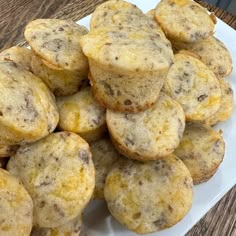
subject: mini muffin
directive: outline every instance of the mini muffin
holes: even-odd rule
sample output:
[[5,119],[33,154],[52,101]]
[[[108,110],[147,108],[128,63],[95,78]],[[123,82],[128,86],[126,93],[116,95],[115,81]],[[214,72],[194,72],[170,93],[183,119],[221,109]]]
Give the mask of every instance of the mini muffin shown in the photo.
[[25,189],[17,179],[9,174],[8,172],[0,168],[0,236],[9,236],[16,235],[25,236],[29,236],[32,228],[33,212],[33,203],[31,198]]
[[33,53],[30,49],[23,47],[17,46],[16,46],[6,49],[0,53],[0,61],[12,61],[19,65],[24,69],[28,71],[32,71],[31,66],[32,59],[34,54]]
[[160,25],[164,31],[167,37],[173,40],[177,40],[183,42],[195,42],[199,40],[204,39],[214,34],[214,26],[216,22],[214,15],[209,15],[206,9],[197,3],[191,0],[161,0],[158,4],[155,11],[155,17],[157,21]]
[[112,215],[121,223],[134,232],[140,234],[145,234],[155,232],[172,226],[179,222],[187,213],[191,207],[193,194],[192,189],[192,179],[188,170],[181,160],[174,155],[170,155],[159,160],[144,163],[125,159],[120,160],[116,163],[115,163],[113,168],[109,173],[107,177],[104,190],[105,198],[107,202],[108,208]]
[[182,160],[189,170],[193,179],[194,184],[198,184],[206,181],[212,177],[215,173],[223,160],[225,151],[225,144],[220,132],[215,131],[214,129],[207,125],[205,125],[199,122],[191,122],[186,124],[186,128],[182,139],[179,146],[175,151],[175,154]]
[[31,236],[80,236],[80,233],[82,225],[82,218],[80,214],[79,216],[74,219],[71,221],[63,225],[56,228],[34,228],[33,229],[30,235]]
[[89,60],[91,74],[90,79],[95,98],[103,105],[111,110],[125,112],[136,112],[144,110],[153,105],[158,98],[159,92],[164,83],[165,77],[173,58],[173,52],[168,40],[159,34],[148,31],[138,31],[132,27],[120,28],[116,26],[111,27],[99,27],[98,29],[90,31],[90,33],[82,37],[81,44],[83,51]]
[[123,27],[133,23],[135,24],[135,22],[133,22],[132,17],[138,16],[142,16],[143,12],[136,5],[120,0],[110,0],[112,1],[105,2],[97,7],[96,8],[91,17],[90,24],[90,28],[93,29],[104,26],[111,25],[119,25]]
[[105,114],[105,109],[99,104],[97,102],[93,97],[90,86],[83,89],[74,95],[70,96],[62,97],[57,97],[57,104],[59,111],[60,116],[59,123],[59,129],[76,133],[78,134],[89,142],[95,141],[99,139],[104,133],[106,129]]
[[222,79],[219,80],[220,83],[222,96],[220,108],[218,109],[216,113],[209,117],[205,120],[205,123],[209,125],[214,125],[220,122],[226,121],[226,120],[230,118],[233,112],[234,104],[234,97],[232,88],[230,84],[226,80]]
[[200,60],[193,56],[187,52],[183,51],[180,53],[175,55],[174,63],[168,72],[165,83],[163,87],[163,91],[179,102],[183,108],[186,116],[186,120],[198,120],[203,121],[207,118],[214,114],[219,108],[221,103],[221,90],[220,85],[218,80],[212,71],[204,64]]
[[231,72],[233,68],[232,62],[232,58],[228,50],[225,46],[220,40],[213,36],[211,36],[206,39],[193,43],[183,43],[179,42],[176,40],[172,41],[173,46],[177,49],[180,50],[185,49],[190,51],[198,55],[203,62],[213,71],[218,78],[220,78],[228,76]]
[[96,172],[95,181],[96,181],[94,193],[94,198],[103,199],[104,199],[104,186],[106,178],[106,177],[112,166],[118,159],[120,156],[109,139],[108,138],[104,138],[96,142],[91,143],[91,146],[90,146]]
[[3,158],[8,157],[14,154],[15,154],[15,153],[19,147],[19,145],[0,145],[0,158]]
[[154,160],[172,153],[179,144],[183,134],[185,125],[185,116],[182,108],[176,101],[163,93],[161,93],[156,103],[150,108],[143,112],[134,114],[130,113],[120,113],[107,110],[106,119],[109,132],[116,147],[120,153],[129,158],[143,161]]
[[59,69],[63,69],[71,71],[75,71],[79,72],[83,74],[87,73],[88,69],[88,63],[86,58],[82,52],[79,41],[82,35],[84,35],[88,32],[86,28],[77,24],[70,20],[50,19],[37,19],[28,23],[25,29],[24,35],[27,41],[34,52],[43,59],[54,68]]
[[95,173],[91,155],[88,144],[81,138],[77,135],[69,132],[59,132],[51,134],[45,138],[35,143],[22,146],[18,149],[15,155],[11,157],[8,163],[7,168],[12,174],[19,178],[29,193],[33,200],[34,206],[34,227],[53,228],[63,225],[72,220],[82,212],[93,194],[95,182]]
[[123,28],[124,27],[131,27],[135,28],[139,30],[141,29],[146,31],[150,30],[151,31],[155,31],[159,33],[163,34],[163,32],[159,25],[152,20],[143,13],[136,5],[120,0],[111,0],[113,1],[108,1],[98,6],[93,13],[91,19],[90,23],[90,27],[92,30],[97,28],[100,27],[109,26],[113,26],[115,25]]
[[60,96],[71,95],[77,92],[83,82],[83,80],[87,80],[87,74],[81,74],[76,72],[57,68],[53,66],[33,53],[33,51],[23,47],[19,47],[18,46],[7,49],[0,53],[0,60],[9,61],[13,61],[25,69],[31,72],[42,79],[46,83],[49,88],[56,96]]
[[29,72],[23,69],[14,62],[0,62],[0,88],[1,92],[0,101],[0,145],[15,145],[25,143],[33,142],[48,135],[50,133],[56,128],[59,118],[59,116],[54,97],[45,84],[40,79]]

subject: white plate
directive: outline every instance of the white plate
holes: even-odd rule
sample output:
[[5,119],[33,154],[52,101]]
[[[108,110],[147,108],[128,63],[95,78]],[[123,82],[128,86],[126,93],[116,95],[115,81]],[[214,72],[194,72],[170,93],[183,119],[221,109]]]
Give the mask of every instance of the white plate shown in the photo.
[[[193,206],[189,212],[181,222],[169,229],[148,235],[157,236],[181,236],[186,234],[199,220],[206,213],[222,198],[224,194],[232,188],[236,183],[236,176],[235,172],[236,160],[236,151],[235,147],[236,133],[236,125],[233,124],[236,122],[236,109],[234,109],[233,117],[226,122],[217,126],[216,129],[222,129],[224,138],[226,143],[226,151],[224,160],[216,174],[207,182],[194,187],[194,195]],[[93,201],[89,206],[85,213],[85,217],[84,220],[88,236],[102,236],[106,235],[113,236],[111,235],[122,236],[134,236],[135,234],[129,231],[115,220],[109,213],[104,202],[100,201]],[[235,41],[236,35],[236,31],[220,20],[218,18],[218,22],[216,26],[216,36],[222,41],[223,41],[231,53],[233,60],[234,68],[236,68],[236,45]],[[149,10],[155,7],[159,1],[153,0],[146,1],[142,0],[131,0],[130,2],[134,3],[146,13]],[[236,96],[236,70],[234,70],[232,74],[228,78],[232,85],[235,92],[235,98]],[[89,27],[90,16],[87,16],[79,21],[78,23],[87,27]]]

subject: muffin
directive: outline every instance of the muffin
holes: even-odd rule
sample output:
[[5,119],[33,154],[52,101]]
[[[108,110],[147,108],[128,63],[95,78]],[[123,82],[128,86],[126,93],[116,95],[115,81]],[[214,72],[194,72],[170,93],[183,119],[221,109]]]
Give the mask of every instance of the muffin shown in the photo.
[[59,118],[59,116],[54,97],[45,84],[40,79],[29,72],[23,69],[14,62],[0,62],[0,85],[1,93],[0,102],[1,106],[0,115],[0,145],[15,145],[33,142],[38,140],[46,136],[50,133],[53,132],[57,125]]
[[181,107],[182,106],[186,116],[186,120],[190,121],[195,120],[203,121],[215,113],[219,109],[221,102],[221,91],[220,84],[214,73],[203,63],[200,60],[190,53],[186,51],[182,51],[175,55],[174,64],[170,68],[167,75],[166,80],[163,87],[163,91],[180,103]]
[[86,28],[77,24],[70,20],[50,19],[37,19],[27,24],[25,30],[24,35],[27,41],[34,52],[47,62],[60,69],[64,69],[72,71],[79,71],[84,72],[88,70],[88,64],[86,58],[83,54],[79,42],[80,38],[88,32]]
[[19,180],[12,176],[7,171],[0,168],[0,204],[1,208],[0,213],[0,235],[3,236],[17,235],[24,236],[29,236],[32,228],[33,214],[33,203],[31,198],[25,189],[22,185]]
[[216,18],[212,15],[208,15],[207,9],[204,8],[199,4],[191,0],[161,0],[156,7],[155,12],[155,18],[165,32],[166,36],[172,40],[177,40],[181,42],[195,42],[213,35],[214,31],[214,27],[216,22]]
[[107,176],[104,191],[106,201],[109,210],[114,217],[116,219],[130,230],[134,231],[135,233],[142,234],[152,233],[172,226],[179,222],[187,213],[191,207],[192,203],[192,179],[188,170],[181,160],[173,155],[169,155],[169,156],[156,161],[146,162],[146,163],[125,159],[120,160],[114,164],[114,166]]
[[[92,30],[100,27],[113,26],[115,25],[121,27],[132,27],[140,30],[150,31],[154,31],[163,35],[164,35],[163,31],[154,19],[146,16],[137,6],[131,3],[125,1],[119,0],[112,0],[103,3],[96,8],[91,17],[90,23],[90,27]],[[154,13],[153,16],[154,18]]]
[[35,143],[22,146],[18,149],[15,155],[10,158],[7,167],[10,173],[19,178],[29,193],[33,200],[34,206],[34,226],[45,228],[54,228],[65,224],[81,214],[89,201],[93,193],[95,184],[95,173],[90,150],[88,144],[76,134],[68,132],[60,132],[51,134],[45,138]]
[[183,134],[185,126],[185,116],[182,107],[173,99],[163,93],[161,93],[158,100],[155,105],[143,112],[133,114],[131,113],[124,113],[114,112],[110,110],[107,110],[106,119],[109,132],[113,142],[120,153],[129,158],[144,161],[154,160],[168,155],[174,151],[177,146],[178,146]]
[[92,94],[90,87],[86,87],[77,93],[71,96],[61,97],[57,97],[57,104],[59,111],[60,117],[58,126],[61,130],[73,132],[78,134],[89,142],[95,141],[102,137],[106,130],[105,113],[105,109],[101,105],[97,103]]
[[90,148],[91,148],[92,156],[95,168],[96,175],[95,176],[95,180],[96,182],[95,186],[94,195],[93,195],[95,199],[104,199],[104,188],[106,177],[108,173],[111,169],[113,164],[118,160],[120,156],[119,154],[114,147],[111,141],[106,137],[106,138],[101,139],[96,142],[91,143]]
[[84,54],[88,57],[91,76],[89,77],[95,98],[105,107],[115,111],[128,112],[137,112],[145,110],[154,104],[158,97],[159,92],[163,85],[167,71],[172,63],[173,55],[172,49],[169,41],[160,34],[153,32],[140,30],[130,27],[126,27],[121,29],[117,26],[100,27],[91,31],[81,39],[81,44]]
[[71,95],[77,92],[83,80],[87,79],[88,69],[88,63],[87,59],[82,52],[79,41],[83,35],[87,34],[88,30],[84,27],[77,24],[69,20],[49,19],[38,19],[29,23],[26,27],[24,35],[32,50],[39,56],[41,60],[32,60],[32,71],[37,75],[42,78],[57,96]]
[[232,88],[230,84],[230,83],[223,79],[220,79],[219,82],[220,82],[222,97],[220,107],[214,114],[207,118],[204,122],[207,124],[212,125],[210,126],[217,124],[217,123],[225,121],[230,118],[233,112],[234,106],[234,96]]
[[232,58],[228,50],[224,44],[224,43],[220,41],[220,40],[213,36],[211,36],[206,39],[198,41],[194,43],[184,43],[180,42],[177,40],[172,41],[172,43],[175,48],[175,49],[180,50],[184,49],[192,52],[199,56],[200,60],[210,68],[215,74],[218,78],[220,78],[228,76],[231,72],[233,68],[232,62]]
[[186,124],[186,128],[182,139],[179,146],[175,151],[175,154],[182,160],[189,170],[193,179],[194,184],[198,184],[206,181],[212,177],[215,173],[223,160],[225,151],[225,144],[220,132],[215,131],[214,129],[207,125],[199,122],[190,122]]

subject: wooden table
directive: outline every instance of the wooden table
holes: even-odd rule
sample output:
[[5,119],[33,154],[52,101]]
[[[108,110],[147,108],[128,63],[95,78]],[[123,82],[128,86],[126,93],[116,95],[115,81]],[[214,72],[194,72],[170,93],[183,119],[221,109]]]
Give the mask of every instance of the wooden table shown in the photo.
[[[37,18],[57,18],[78,20],[92,12],[98,4],[104,2],[104,0],[30,0],[1,0],[0,23],[0,50],[17,44],[23,41],[23,35],[22,33],[25,26],[28,21]],[[187,236],[236,236],[236,186],[230,191],[229,191],[221,201],[209,212],[188,232]],[[212,11],[220,18],[236,30],[236,17],[220,9],[207,4],[202,1],[195,0]]]

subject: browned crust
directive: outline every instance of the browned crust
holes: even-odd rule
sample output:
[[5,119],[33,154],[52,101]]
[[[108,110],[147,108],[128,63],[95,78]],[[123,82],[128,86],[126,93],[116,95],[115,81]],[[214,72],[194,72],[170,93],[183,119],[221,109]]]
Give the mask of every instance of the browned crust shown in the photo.
[[[137,160],[142,162],[153,161],[160,159],[171,154],[172,153],[169,153],[164,156],[157,156],[157,155],[154,157],[146,156],[142,156],[136,152],[132,152],[127,148],[118,142],[112,134],[112,133],[109,129],[109,133],[111,134],[111,140],[115,147],[121,155],[122,155],[128,158],[133,160]],[[174,148],[173,150],[172,154],[174,152]]]
[[214,24],[218,23],[217,22],[217,19],[214,13],[215,12],[211,12],[210,17]]
[[[141,112],[149,108],[153,105],[154,105],[156,101],[152,102],[153,103],[146,103],[142,106],[138,105],[137,106],[133,106],[125,107],[124,105],[117,102],[118,103],[111,103],[98,94],[100,93],[99,92],[95,85],[96,83],[94,79],[91,75],[91,73],[89,73],[88,78],[90,81],[92,89],[92,92],[94,96],[98,103],[104,107],[113,111],[120,112],[125,112],[136,113]],[[156,100],[159,98],[157,96],[157,98]]]
[[[33,46],[30,46],[32,51],[33,51],[35,55],[36,55],[42,60],[44,61],[42,62],[50,68],[53,69],[61,70],[65,70],[63,68],[58,66],[59,65],[54,64],[51,62],[50,62],[43,58],[41,56]],[[30,40],[27,40],[26,37],[25,38],[27,43],[30,45]],[[23,35],[25,36],[25,34]]]
[[[220,162],[220,163],[214,165],[214,168],[208,173],[202,176],[192,176],[193,181],[194,185],[196,185],[207,181],[216,173],[224,158],[223,157],[221,161]],[[224,147],[225,149],[225,145],[224,143]]]
[[[45,60],[46,59],[41,58],[42,61],[45,65],[51,69],[56,70],[64,70],[64,69],[57,66],[56,66],[50,62]],[[36,54],[36,52],[32,50],[35,54]],[[39,54],[38,57],[40,57]]]
[[192,175],[194,185],[196,185],[200,184],[204,182],[207,182],[212,176],[213,178],[213,176],[217,171],[219,166],[217,166],[213,171],[206,175],[201,177],[193,177]]
[[121,155],[122,155],[130,159],[134,160],[138,160],[143,162],[145,161],[145,157],[141,156],[137,153],[130,152],[128,149],[123,146],[116,140],[112,134],[112,133],[113,132],[109,131],[111,135],[111,140],[115,147]]
[[[233,70],[233,63],[232,65],[231,63],[231,68],[228,73],[223,76],[225,77],[229,76],[232,72]],[[216,76],[220,79],[223,77],[218,75]],[[232,63],[232,59],[231,62]]]

